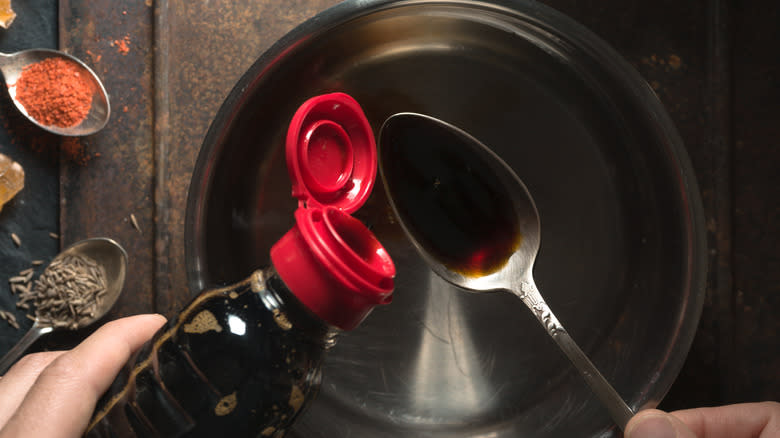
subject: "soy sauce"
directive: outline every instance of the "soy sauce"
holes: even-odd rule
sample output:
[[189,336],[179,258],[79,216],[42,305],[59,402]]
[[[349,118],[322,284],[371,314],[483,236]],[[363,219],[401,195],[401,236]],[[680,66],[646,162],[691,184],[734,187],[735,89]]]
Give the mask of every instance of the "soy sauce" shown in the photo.
[[387,121],[380,135],[380,164],[388,195],[401,221],[416,242],[430,255],[449,269],[467,277],[477,277],[491,274],[502,268],[523,241],[517,215],[512,207],[511,198],[505,186],[487,161],[484,152],[477,150],[465,143],[462,134],[433,119],[413,114],[395,115]]
[[163,327],[124,366],[107,392],[101,397],[84,438],[109,438],[282,437],[317,393],[321,380],[321,368],[325,351],[333,345],[335,332],[294,297],[273,267],[254,272],[249,278],[232,285],[204,291]]

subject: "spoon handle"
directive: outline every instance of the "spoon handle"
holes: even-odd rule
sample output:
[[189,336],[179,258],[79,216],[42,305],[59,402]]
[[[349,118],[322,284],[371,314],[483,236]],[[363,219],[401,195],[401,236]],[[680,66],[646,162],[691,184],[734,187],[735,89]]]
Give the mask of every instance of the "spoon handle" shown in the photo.
[[41,335],[51,332],[54,328],[50,327],[43,327],[36,321],[30,329],[25,334],[0,360],[0,375],[4,375],[5,373]]
[[518,291],[513,291],[534,314],[540,323],[575,367],[594,393],[609,412],[613,420],[621,430],[625,430],[626,425],[634,413],[621,397],[579,347],[560,323],[550,309],[533,283],[523,282],[520,286]]

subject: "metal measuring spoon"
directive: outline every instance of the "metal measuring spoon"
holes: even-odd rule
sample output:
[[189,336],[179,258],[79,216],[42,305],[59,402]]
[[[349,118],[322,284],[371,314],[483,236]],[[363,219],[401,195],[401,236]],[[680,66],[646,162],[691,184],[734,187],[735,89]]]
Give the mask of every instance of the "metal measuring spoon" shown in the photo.
[[[127,255],[124,249],[114,240],[106,238],[91,238],[75,243],[56,256],[52,261],[61,259],[68,255],[81,255],[91,259],[104,268],[106,276],[106,293],[96,310],[93,316],[79,324],[78,328],[86,327],[103,317],[113,306],[121,293],[125,279],[127,266]],[[24,353],[39,337],[58,329],[42,323],[36,318],[32,326],[20,340],[0,360],[0,375],[4,374]]]
[[[66,136],[85,136],[95,133],[105,126],[110,116],[110,106],[108,96],[102,83],[96,74],[82,61],[64,52],[47,49],[30,49],[10,54],[0,53],[0,71],[5,79],[10,97],[19,111],[35,124],[45,130],[55,134]],[[16,98],[16,83],[25,67],[49,58],[61,58],[71,62],[80,67],[93,82],[94,90],[90,110],[84,120],[75,126],[65,127],[50,125],[44,125],[29,115],[26,109]]]
[[[573,340],[549,308],[535,284],[531,271],[540,245],[540,221],[534,201],[524,184],[509,166],[491,150],[469,134],[447,123],[429,116],[411,113],[399,113],[388,118],[381,128],[379,138],[380,170],[389,201],[405,232],[434,272],[446,281],[472,292],[508,291],[519,297],[577,369],[619,427],[623,430],[634,413]],[[479,211],[491,212],[501,219],[497,223],[509,229],[495,231],[488,226],[480,230],[493,239],[465,256],[466,264],[472,263],[476,268],[463,268],[451,254],[464,247],[456,240],[468,241],[473,238],[470,226],[475,233],[485,223]],[[497,261],[491,251],[505,254]],[[478,168],[482,176],[468,177],[477,173]],[[443,236],[438,238],[426,234]]]

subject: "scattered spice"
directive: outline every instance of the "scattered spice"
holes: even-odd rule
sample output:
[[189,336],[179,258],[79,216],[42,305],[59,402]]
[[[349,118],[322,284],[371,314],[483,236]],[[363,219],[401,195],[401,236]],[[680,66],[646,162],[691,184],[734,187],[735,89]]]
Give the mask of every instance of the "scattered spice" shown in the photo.
[[663,68],[664,71],[671,72],[681,69],[683,65],[683,61],[678,54],[669,54],[665,59],[663,56],[654,54],[648,57],[642,57],[639,61],[643,64],[655,68]]
[[29,268],[24,270],[19,273],[19,276],[23,276],[25,279],[25,281],[30,281],[34,272],[34,270],[33,268]]
[[101,54],[97,54],[97,55],[88,49],[86,51],[87,55],[89,55],[95,63],[99,63],[102,57],[102,55]]
[[12,160],[8,157],[0,153],[0,210],[2,210],[3,205],[12,199],[24,186],[24,170],[20,164]]
[[132,212],[130,215],[130,219],[131,223],[136,230],[140,233],[141,231],[141,229],[134,214]]
[[49,265],[35,282],[31,289],[28,284],[18,283],[27,289],[16,288],[19,292],[17,306],[25,309],[29,308],[29,302],[35,306],[35,316],[28,315],[29,318],[36,320],[44,326],[61,327],[76,329],[94,317],[107,291],[106,275],[104,268],[88,257],[81,255],[68,255],[61,258],[57,258]]
[[14,328],[18,330],[20,327],[18,323],[14,314],[8,311],[2,310],[0,310],[0,319],[4,320],[10,325]]
[[11,233],[10,235],[11,239],[13,242],[17,247],[21,247],[21,245],[22,243],[20,238],[15,233]]
[[112,44],[113,46],[117,47],[117,50],[120,54],[125,55],[129,52],[130,37],[127,35],[122,38],[123,39],[114,40]]
[[[30,283],[34,274],[34,268],[29,268],[22,271],[16,276],[10,278],[9,283],[12,294],[21,293],[29,293],[30,287]],[[26,305],[22,307],[27,308]]]
[[27,277],[21,275],[17,275],[17,276],[12,277],[9,279],[9,283],[12,287],[17,285],[17,284],[29,282],[29,280],[25,278]]
[[[18,273],[18,275],[12,277],[8,280],[10,287],[11,294],[30,294],[30,283],[34,274],[34,268],[28,268]],[[16,329],[19,330],[19,325],[14,314],[8,311],[0,310],[0,318],[6,321],[10,325]],[[17,307],[24,309],[29,309],[29,305],[25,303],[21,304],[17,303]]]
[[78,125],[84,120],[89,112],[95,88],[93,83],[87,72],[79,65],[72,61],[61,58],[48,58],[25,67],[16,83],[16,97],[31,117],[41,124],[47,126],[69,127]]
[[669,57],[668,63],[671,68],[675,70],[678,70],[681,66],[682,64],[681,59],[678,55],[672,54]]
[[84,166],[88,164],[92,157],[87,152],[86,147],[80,138],[76,137],[64,137],[61,142],[61,150],[69,160],[79,165]]

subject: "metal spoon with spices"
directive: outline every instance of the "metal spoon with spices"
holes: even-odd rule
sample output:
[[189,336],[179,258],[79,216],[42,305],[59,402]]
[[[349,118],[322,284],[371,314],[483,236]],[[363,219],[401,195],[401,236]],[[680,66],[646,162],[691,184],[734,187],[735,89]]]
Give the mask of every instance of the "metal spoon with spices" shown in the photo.
[[0,71],[5,79],[9,94],[18,110],[36,125],[52,133],[65,136],[83,136],[93,134],[105,126],[110,116],[110,106],[108,96],[102,83],[98,77],[88,66],[78,59],[63,52],[47,49],[33,49],[10,54],[0,53]]
[[124,249],[115,241],[107,238],[92,238],[75,243],[55,257],[36,281],[32,289],[19,299],[24,306],[29,300],[35,307],[34,323],[25,335],[0,360],[0,375],[4,374],[40,336],[61,329],[78,329],[88,326],[103,317],[113,306],[121,293],[126,275],[127,255]]

